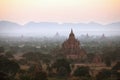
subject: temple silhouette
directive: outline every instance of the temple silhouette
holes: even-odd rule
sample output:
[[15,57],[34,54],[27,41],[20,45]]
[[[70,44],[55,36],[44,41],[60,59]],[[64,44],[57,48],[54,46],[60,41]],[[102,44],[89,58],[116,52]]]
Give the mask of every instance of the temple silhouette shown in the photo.
[[80,42],[76,39],[72,29],[71,30],[71,31],[69,35],[69,38],[65,41],[63,42],[62,46],[62,50],[63,54],[67,59],[71,59],[76,60],[76,59],[83,60],[87,58],[87,54],[85,50],[81,47]]

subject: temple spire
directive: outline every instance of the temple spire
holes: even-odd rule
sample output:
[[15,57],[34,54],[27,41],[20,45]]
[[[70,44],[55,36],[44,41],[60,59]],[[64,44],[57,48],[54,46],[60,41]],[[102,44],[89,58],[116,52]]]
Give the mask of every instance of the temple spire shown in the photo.
[[69,39],[75,39],[75,37],[72,29],[71,28],[71,32],[69,36]]
[[71,27],[71,33],[73,33],[73,29]]

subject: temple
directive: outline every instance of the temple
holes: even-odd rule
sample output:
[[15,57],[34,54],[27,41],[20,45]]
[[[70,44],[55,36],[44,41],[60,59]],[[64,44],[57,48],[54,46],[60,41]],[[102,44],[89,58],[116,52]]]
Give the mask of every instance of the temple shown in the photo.
[[77,59],[84,60],[87,56],[86,52],[82,47],[81,49],[80,43],[75,37],[75,36],[72,29],[71,30],[71,31],[69,35],[69,38],[65,41],[64,42],[62,45],[63,54],[64,54],[67,59],[73,59],[73,60]]

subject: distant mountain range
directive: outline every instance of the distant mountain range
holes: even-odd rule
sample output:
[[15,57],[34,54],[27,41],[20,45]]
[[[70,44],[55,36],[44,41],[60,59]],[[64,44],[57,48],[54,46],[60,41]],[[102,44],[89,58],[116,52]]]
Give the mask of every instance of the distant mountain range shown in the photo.
[[114,33],[119,35],[120,29],[120,22],[111,23],[106,25],[103,25],[95,22],[85,23],[62,23],[62,24],[55,22],[37,22],[39,23],[34,22],[30,22],[26,24],[22,25],[12,22],[8,21],[0,21],[0,33],[17,33],[21,34],[28,33],[41,33],[46,34],[59,32],[62,33],[69,32],[71,28],[78,33],[78,32],[85,33],[98,32],[96,33],[104,32],[102,33],[107,32],[114,32]]

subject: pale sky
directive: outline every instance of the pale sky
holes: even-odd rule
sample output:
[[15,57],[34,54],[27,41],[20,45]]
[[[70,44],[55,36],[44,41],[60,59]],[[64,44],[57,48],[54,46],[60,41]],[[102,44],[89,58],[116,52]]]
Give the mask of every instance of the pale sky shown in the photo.
[[16,22],[22,24],[24,24],[30,21],[41,22],[61,22],[59,23],[66,22],[89,22],[93,21],[105,24],[113,22],[120,21],[120,0],[0,0],[0,20],[6,20]]

